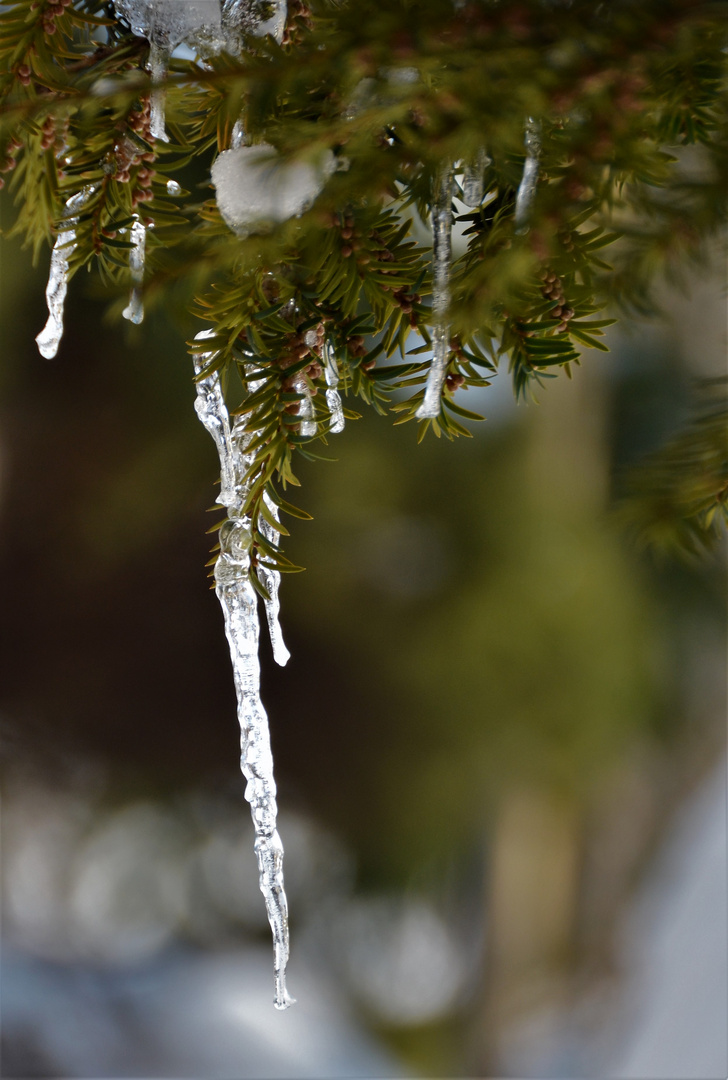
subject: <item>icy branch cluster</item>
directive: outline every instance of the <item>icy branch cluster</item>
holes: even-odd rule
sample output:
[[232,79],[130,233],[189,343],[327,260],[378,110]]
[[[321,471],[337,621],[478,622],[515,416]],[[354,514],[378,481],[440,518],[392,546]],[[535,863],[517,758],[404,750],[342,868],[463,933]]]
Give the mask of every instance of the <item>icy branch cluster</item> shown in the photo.
[[241,52],[243,34],[258,36],[272,35],[279,43],[282,38],[287,11],[287,0],[175,0],[174,0],[113,0],[117,14],[127,21],[133,33],[148,40],[150,44],[149,65],[155,88],[152,93],[150,130],[154,137],[166,141],[163,81],[166,77],[169,59],[175,48],[184,44],[203,56],[217,53],[224,49],[234,54]]
[[[241,416],[231,425],[217,371],[198,381],[195,407],[200,420],[213,437],[220,457],[221,491],[217,500],[227,508],[228,517],[219,532],[220,552],[214,570],[216,593],[222,607],[233,669],[241,737],[241,769],[247,782],[245,796],[250,804],[256,838],[255,843],[260,883],[274,940],[275,1007],[285,1009],[294,1001],[287,992],[285,976],[289,952],[288,910],[283,878],[283,847],[276,827],[277,807],[268,719],[260,697],[259,630],[257,595],[250,581],[254,523],[242,512],[247,493],[246,478],[254,459],[246,450],[252,438]],[[289,657],[280,629],[278,592],[281,576],[272,566],[259,566],[259,576],[270,597],[265,603],[275,660],[284,665]],[[261,517],[258,524],[269,543],[277,547],[280,534]],[[196,375],[200,374],[215,354],[202,353],[195,360]],[[266,506],[276,520],[277,509],[269,499]],[[202,332],[197,339],[211,337],[212,331]]]

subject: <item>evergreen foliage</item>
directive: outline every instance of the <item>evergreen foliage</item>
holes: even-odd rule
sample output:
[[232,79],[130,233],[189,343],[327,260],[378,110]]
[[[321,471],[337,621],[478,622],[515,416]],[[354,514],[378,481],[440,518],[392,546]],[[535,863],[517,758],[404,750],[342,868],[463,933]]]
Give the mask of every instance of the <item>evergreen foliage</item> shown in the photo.
[[[9,235],[23,234],[37,258],[62,228],[66,199],[92,187],[79,215],[69,272],[88,266],[119,296],[131,286],[129,228],[138,213],[148,225],[146,303],[160,303],[171,286],[182,287],[212,336],[190,346],[223,375],[229,399],[250,417],[254,456],[245,511],[255,522],[268,516],[262,493],[287,512],[302,514],[281,495],[295,480],[294,455],[314,456],[325,436],[300,434],[301,375],[313,396],[320,433],[329,423],[321,358],[304,336],[320,326],[335,348],[345,391],[382,412],[397,389],[397,423],[411,420],[422,400],[432,333],[430,246],[422,227],[430,212],[434,180],[443,163],[454,163],[459,184],[463,169],[483,158],[484,198],[479,206],[459,215],[465,245],[453,264],[450,351],[440,414],[419,427],[447,437],[470,434],[462,421],[478,419],[455,395],[461,387],[487,385],[501,355],[507,356],[518,396],[579,361],[584,348],[603,348],[604,313],[653,312],[652,286],[662,274],[677,280],[687,261],[701,262],[705,242],[724,229],[728,186],[728,0],[571,0],[474,0],[454,5],[451,0],[340,3],[290,0],[284,41],[247,37],[243,54],[172,60],[166,87],[168,144],[154,139],[149,130],[148,42],[132,34],[110,4],[94,0],[15,0],[0,11],[0,162],[19,209]],[[267,141],[289,160],[313,160],[332,150],[339,166],[310,210],[244,241],[229,230],[209,192],[210,166],[242,114],[249,142]],[[660,512],[683,544],[713,535],[716,509],[727,510],[725,410],[715,412],[641,472],[632,492],[652,500],[655,469],[673,478]],[[530,116],[540,124],[539,182],[527,229],[514,225],[516,194],[523,170],[525,123]],[[254,554],[286,570],[296,568],[257,531]],[[686,469],[696,490],[683,498]],[[183,187],[179,196],[167,192],[172,177]],[[708,439],[712,453],[696,452]]]

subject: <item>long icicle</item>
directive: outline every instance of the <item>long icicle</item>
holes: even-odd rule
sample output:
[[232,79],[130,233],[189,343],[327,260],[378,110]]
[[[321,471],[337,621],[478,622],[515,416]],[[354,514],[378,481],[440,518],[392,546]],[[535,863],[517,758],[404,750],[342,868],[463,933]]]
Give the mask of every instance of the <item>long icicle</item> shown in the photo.
[[122,313],[123,317],[135,324],[140,324],[144,317],[144,310],[141,291],[141,286],[143,282],[145,265],[146,225],[137,217],[131,228],[131,240],[134,245],[130,252],[129,263],[133,283],[129,303]]
[[[283,878],[283,846],[276,827],[277,805],[268,719],[260,697],[259,628],[257,595],[250,581],[251,521],[242,512],[245,496],[245,476],[251,462],[246,450],[251,437],[241,416],[232,429],[218,374],[214,372],[197,383],[196,409],[201,420],[215,440],[220,458],[222,491],[217,501],[224,501],[229,517],[220,530],[220,553],[214,569],[217,596],[222,607],[233,669],[241,734],[241,770],[246,779],[245,799],[250,803],[256,837],[255,846],[260,882],[274,941],[275,1008],[283,1010],[295,1002],[286,989],[286,970],[289,954],[288,910]],[[198,374],[215,354],[201,354],[194,362]],[[214,336],[211,331],[196,335],[198,339]],[[231,490],[229,486],[230,475],[235,479]]]
[[526,231],[538,184],[539,170],[539,159],[541,148],[541,140],[540,125],[529,116],[526,127],[525,138],[526,155],[522,177],[517,191],[514,221],[516,233],[522,233]]
[[76,230],[77,218],[74,213],[80,210],[95,189],[88,185],[82,191],[66,200],[65,226],[57,235],[52,252],[47,286],[45,293],[48,311],[48,319],[43,329],[35,338],[39,351],[44,358],[51,359],[55,357],[64,331],[64,308],[67,291],[70,256],[76,246]]
[[416,413],[417,419],[433,419],[438,417],[441,409],[441,394],[446,375],[449,350],[450,329],[448,319],[450,300],[450,276],[452,256],[452,205],[454,182],[453,167],[449,164],[441,167],[436,176],[432,214],[433,250],[433,297],[432,308],[434,320],[433,335],[433,357],[427,379],[424,398]]

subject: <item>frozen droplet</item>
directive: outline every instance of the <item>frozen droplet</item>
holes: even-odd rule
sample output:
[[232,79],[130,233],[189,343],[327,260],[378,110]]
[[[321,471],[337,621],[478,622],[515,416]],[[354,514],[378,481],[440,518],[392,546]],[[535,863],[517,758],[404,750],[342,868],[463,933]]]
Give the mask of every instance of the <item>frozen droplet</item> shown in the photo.
[[223,218],[230,228],[242,236],[266,231],[276,224],[300,215],[309,209],[336,167],[334,155],[328,149],[320,154],[316,161],[281,161],[275,149],[267,143],[251,146],[241,145],[220,154],[212,165],[212,182],[216,189],[217,204]]
[[181,186],[174,180],[168,180],[166,185],[167,193],[171,196],[177,196],[181,194],[182,190]]
[[75,228],[77,221],[75,215],[83,206],[96,188],[88,186],[67,200],[65,213],[66,227],[58,233],[52,250],[48,280],[45,293],[48,312],[48,317],[45,327],[35,338],[40,354],[47,359],[55,358],[64,330],[64,308],[67,291],[70,256],[76,246],[76,233]]
[[339,433],[344,430],[345,420],[341,398],[338,390],[339,376],[338,367],[334,350],[330,341],[326,340],[323,346],[324,371],[327,384],[326,397],[327,405],[331,414],[331,423],[330,432]]
[[131,239],[134,246],[130,253],[130,268],[133,282],[133,286],[129,303],[122,313],[123,317],[136,324],[140,324],[144,317],[144,311],[140,286],[143,282],[145,262],[146,226],[137,218],[131,228]]
[[433,419],[440,415],[442,389],[446,375],[449,350],[450,329],[447,317],[450,301],[450,278],[452,255],[451,235],[452,231],[452,205],[454,182],[452,166],[448,164],[440,168],[435,180],[432,211],[433,255],[433,295],[432,308],[434,323],[432,336],[433,355],[426,383],[424,398],[416,413],[417,419]]
[[539,168],[538,160],[540,155],[541,146],[540,127],[533,119],[529,118],[526,127],[525,139],[526,155],[522,177],[517,191],[514,221],[516,233],[524,233],[528,227],[528,219],[530,215],[538,184]]

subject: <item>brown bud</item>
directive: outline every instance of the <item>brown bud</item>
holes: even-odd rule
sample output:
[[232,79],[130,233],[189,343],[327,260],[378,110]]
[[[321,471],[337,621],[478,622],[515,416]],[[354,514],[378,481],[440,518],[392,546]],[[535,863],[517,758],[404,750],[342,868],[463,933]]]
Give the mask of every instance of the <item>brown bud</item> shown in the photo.
[[342,257],[347,258],[351,257],[353,250],[351,246],[345,245],[341,250]]

